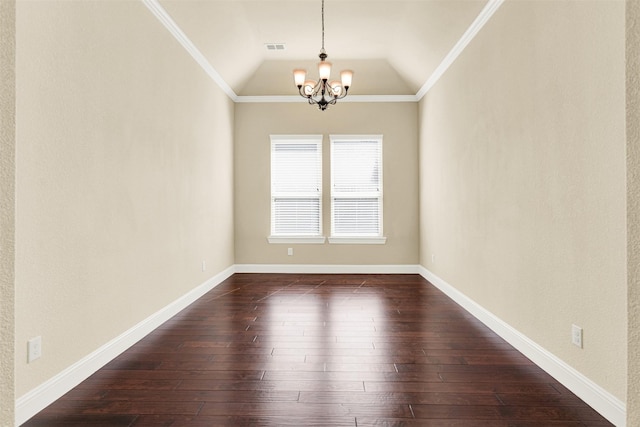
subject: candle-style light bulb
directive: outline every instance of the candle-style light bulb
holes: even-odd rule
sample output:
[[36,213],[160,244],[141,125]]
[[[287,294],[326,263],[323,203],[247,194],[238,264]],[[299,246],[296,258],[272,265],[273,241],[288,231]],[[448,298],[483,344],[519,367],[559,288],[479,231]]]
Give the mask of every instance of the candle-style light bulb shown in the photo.
[[293,70],[295,84],[297,87],[301,87],[304,83],[306,76],[306,70],[298,69]]
[[331,62],[326,61],[322,61],[318,63],[319,75],[321,80],[328,80],[330,76],[331,72],[331,66],[332,66]]
[[347,89],[351,86],[353,74],[353,70],[345,70],[341,72],[341,79],[343,87]]

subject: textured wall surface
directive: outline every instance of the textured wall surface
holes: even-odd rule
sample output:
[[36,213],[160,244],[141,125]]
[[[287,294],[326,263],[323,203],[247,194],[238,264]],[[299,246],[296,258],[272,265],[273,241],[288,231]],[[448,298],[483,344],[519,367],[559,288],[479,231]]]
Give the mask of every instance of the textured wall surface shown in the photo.
[[[236,104],[235,151],[235,182],[236,264],[418,264],[418,214],[417,105],[412,103],[382,104],[340,103],[323,112],[302,102],[290,104]],[[269,244],[267,238],[270,232],[270,134],[323,134],[323,223],[324,235],[330,235],[330,189],[329,134],[383,134],[383,164],[384,232],[388,242],[383,245],[307,244]],[[287,256],[287,247],[294,247],[294,256]]]
[[[594,2],[572,1],[515,1],[505,3],[421,103],[420,163],[421,181],[421,264],[625,403],[626,399],[627,333],[625,109],[625,3],[621,1]],[[584,349],[571,344],[571,324],[580,325],[584,331]]]
[[627,225],[628,267],[628,383],[627,402],[628,426],[640,426],[640,420],[640,1],[636,0],[627,1],[626,18],[627,98]]
[[15,215],[15,66],[15,2],[2,0],[0,4],[0,426],[9,426],[13,424],[14,416],[14,303]]
[[[140,1],[65,2],[29,1],[17,3],[16,101],[16,199],[16,396],[21,396],[233,264],[233,104]],[[42,336],[42,358],[26,364],[26,341],[33,336]]]

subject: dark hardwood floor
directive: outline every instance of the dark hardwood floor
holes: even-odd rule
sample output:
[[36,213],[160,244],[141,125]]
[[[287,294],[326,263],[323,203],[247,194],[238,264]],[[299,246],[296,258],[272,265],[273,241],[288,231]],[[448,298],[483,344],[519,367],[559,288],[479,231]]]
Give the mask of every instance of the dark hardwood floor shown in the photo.
[[323,275],[235,274],[27,422],[26,426],[471,426],[611,426],[604,418],[418,275]]

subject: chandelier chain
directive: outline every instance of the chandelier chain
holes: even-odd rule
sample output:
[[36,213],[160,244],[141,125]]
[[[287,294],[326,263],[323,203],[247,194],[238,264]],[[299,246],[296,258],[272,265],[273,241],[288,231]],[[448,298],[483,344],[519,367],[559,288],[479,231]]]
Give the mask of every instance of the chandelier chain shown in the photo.
[[325,39],[324,20],[324,0],[322,0],[321,12],[322,18],[322,51],[324,51],[325,45]]

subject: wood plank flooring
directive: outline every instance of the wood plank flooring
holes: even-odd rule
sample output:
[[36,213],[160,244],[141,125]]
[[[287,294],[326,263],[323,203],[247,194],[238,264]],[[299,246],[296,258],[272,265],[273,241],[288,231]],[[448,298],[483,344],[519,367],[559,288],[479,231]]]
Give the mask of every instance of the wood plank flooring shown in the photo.
[[418,275],[321,275],[235,274],[23,425],[28,426],[451,426],[611,426],[604,418]]

